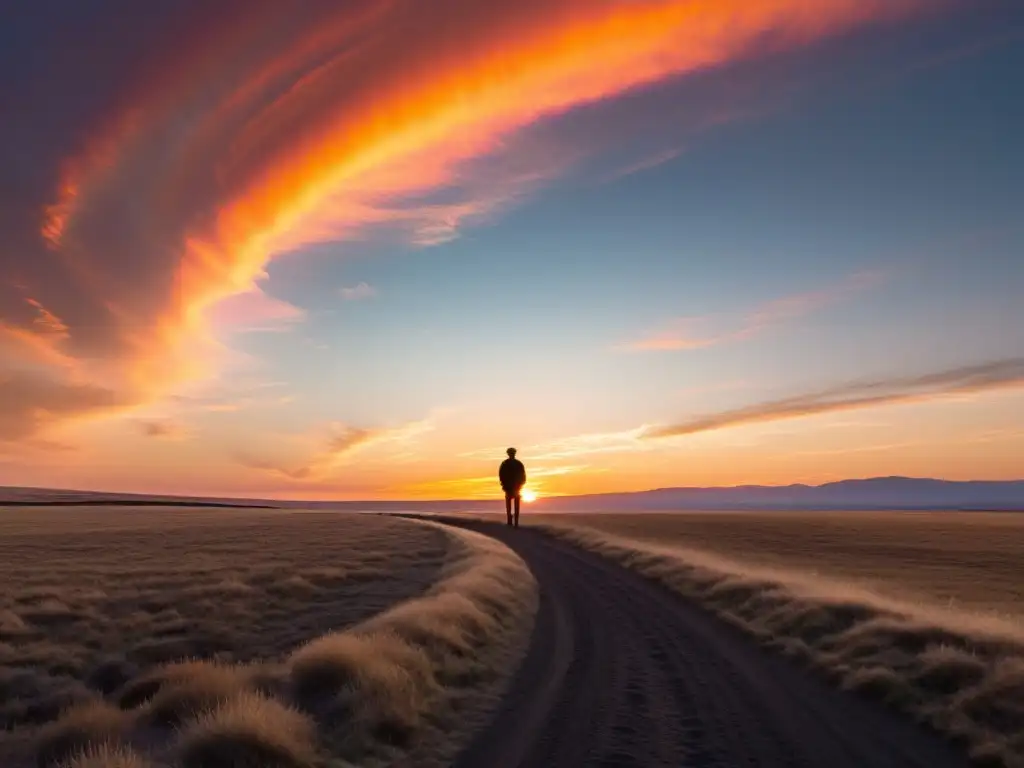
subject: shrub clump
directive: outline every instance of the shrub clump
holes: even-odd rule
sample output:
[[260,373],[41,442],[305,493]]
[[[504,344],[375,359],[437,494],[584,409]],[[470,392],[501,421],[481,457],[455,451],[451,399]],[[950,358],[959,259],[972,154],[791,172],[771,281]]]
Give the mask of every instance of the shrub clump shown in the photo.
[[44,727],[39,734],[36,747],[37,763],[41,768],[48,768],[91,749],[120,743],[131,724],[131,715],[100,701],[78,705],[70,709],[57,721]]
[[183,768],[309,768],[317,763],[313,724],[305,715],[277,701],[254,692],[244,692],[222,702],[218,706],[188,723],[180,733],[176,750]]
[[203,661],[194,661],[172,664],[159,668],[131,683],[122,693],[120,700],[122,706],[129,709],[143,705],[143,716],[150,724],[167,727],[177,726],[186,720],[215,708],[218,704],[247,689],[252,679],[249,668]]
[[335,727],[342,747],[347,754],[364,748],[366,736],[398,746],[408,745],[431,701],[439,692],[430,658],[423,650],[412,645],[393,633],[383,631],[371,633],[345,632],[322,636],[293,653],[290,666],[295,698],[303,708]]

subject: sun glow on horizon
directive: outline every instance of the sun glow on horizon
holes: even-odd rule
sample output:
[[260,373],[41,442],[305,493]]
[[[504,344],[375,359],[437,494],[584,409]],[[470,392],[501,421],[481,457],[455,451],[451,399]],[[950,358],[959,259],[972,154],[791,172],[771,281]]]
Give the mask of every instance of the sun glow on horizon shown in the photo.
[[531,503],[537,500],[537,493],[531,489],[525,488],[521,491],[521,498],[523,502],[527,503]]

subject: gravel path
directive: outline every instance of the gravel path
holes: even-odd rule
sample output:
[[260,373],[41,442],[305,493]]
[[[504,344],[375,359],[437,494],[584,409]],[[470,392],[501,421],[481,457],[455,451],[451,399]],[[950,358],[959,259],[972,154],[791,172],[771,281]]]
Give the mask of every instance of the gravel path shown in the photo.
[[613,563],[529,529],[472,521],[454,523],[495,536],[517,552],[531,567],[541,587],[541,603],[530,648],[492,724],[476,737],[455,763],[456,768],[570,767],[631,768],[678,766],[689,768],[964,768],[968,761],[934,735],[855,696],[834,690],[785,659],[768,654],[736,630],[661,587]]

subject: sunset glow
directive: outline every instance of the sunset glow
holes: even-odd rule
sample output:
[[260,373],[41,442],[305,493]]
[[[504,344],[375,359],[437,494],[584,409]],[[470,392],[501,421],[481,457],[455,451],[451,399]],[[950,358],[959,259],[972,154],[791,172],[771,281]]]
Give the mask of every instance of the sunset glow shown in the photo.
[[[1013,83],[1002,77],[1017,60],[1003,32],[1021,12],[1000,0],[564,0],[310,3],[299,12],[272,0],[240,4],[162,3],[145,13],[98,0],[89,14],[68,3],[68,39],[26,12],[0,29],[5,101],[15,118],[0,125],[5,172],[0,189],[0,483],[170,493],[298,498],[494,498],[496,465],[514,443],[542,497],[676,485],[811,482],[875,473],[998,478],[1020,475],[1024,445],[1023,234],[1008,179],[1020,168]],[[971,69],[990,91],[958,90]]]

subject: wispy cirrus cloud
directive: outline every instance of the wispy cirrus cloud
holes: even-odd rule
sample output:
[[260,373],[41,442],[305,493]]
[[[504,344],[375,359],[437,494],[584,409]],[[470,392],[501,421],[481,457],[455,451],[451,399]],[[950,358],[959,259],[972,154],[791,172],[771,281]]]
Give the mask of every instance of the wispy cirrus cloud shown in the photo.
[[680,157],[683,151],[680,147],[660,151],[638,160],[614,171],[606,175],[602,181],[606,183],[610,183],[666,164]]
[[[478,160],[500,154],[510,138],[533,123],[641,86],[741,59],[771,47],[795,47],[874,21],[894,18],[929,5],[926,0],[715,0],[524,0],[515,3],[439,0],[427,4],[371,0],[310,4],[300,16],[276,0],[239,3],[161,2],[142,6],[98,0],[89,14],[76,15],[75,34],[90,45],[74,45],[29,14],[10,16],[0,34],[0,86],[10,118],[0,123],[0,229],[0,325],[23,335],[19,350],[27,355],[46,354],[74,363],[34,371],[48,383],[21,389],[3,405],[8,435],[152,401],[182,382],[206,375],[223,351],[210,337],[208,309],[243,293],[241,316],[258,305],[256,329],[289,327],[297,318],[252,290],[271,259],[307,244],[354,237],[376,226],[408,226],[418,243],[440,242],[466,223],[531,190],[549,164],[496,175],[483,185],[468,177]],[[0,377],[22,369],[29,357],[4,357]],[[455,189],[443,202],[431,197]]]
[[[551,461],[598,454],[650,450],[651,446],[641,440],[649,429],[648,425],[617,432],[603,432],[582,434],[531,445],[517,447],[521,458],[533,461]],[[505,452],[505,447],[494,447],[460,454],[462,458],[485,460],[494,460],[502,458]]]
[[180,440],[185,439],[188,435],[188,430],[184,425],[170,420],[142,420],[137,423],[141,434],[147,437],[166,440]]
[[177,394],[167,397],[163,402],[165,407],[177,413],[186,412],[231,413],[252,409],[264,409],[285,405],[294,401],[296,397],[287,391],[290,386],[288,382],[280,381],[253,381],[218,384],[214,387],[207,387],[205,392],[194,392],[190,394]]
[[335,423],[320,431],[327,433],[307,437],[306,441],[314,444],[299,461],[261,456],[249,451],[238,451],[234,457],[238,463],[251,469],[261,470],[292,481],[318,481],[328,478],[356,454],[373,446],[390,445],[398,446],[405,445],[434,428],[433,422],[429,418],[392,427],[374,428],[364,428]]
[[[823,390],[713,413],[668,425],[643,425],[629,430],[583,434],[521,447],[520,456],[531,461],[561,460],[592,455],[652,450],[659,439],[676,438],[744,426],[841,413],[871,408],[958,399],[1006,390],[1024,389],[1024,358],[1011,358],[972,366],[966,366],[922,375],[854,382]],[[502,456],[505,449],[496,447],[462,454],[463,458],[493,461]],[[834,427],[883,427],[879,422],[843,422],[828,425]]]
[[260,286],[254,286],[247,291],[232,295],[210,309],[206,316],[215,327],[228,333],[247,332],[278,332],[290,330],[306,319],[307,313],[299,307],[269,295]]
[[994,48],[1017,43],[1024,37],[1024,29],[1018,26],[1002,30],[996,34],[974,39],[938,53],[929,55],[913,63],[895,77],[913,75],[917,73],[943,67],[953,63],[980,55]]
[[57,379],[31,371],[15,371],[0,372],[0,441],[21,442],[33,438],[46,428],[55,424],[104,413],[115,414],[129,405],[117,391],[88,383]]
[[1024,388],[1024,358],[1011,358],[982,364],[957,368],[921,375],[851,383],[829,389],[761,403],[699,417],[647,430],[643,434],[644,439],[680,437],[729,428],[885,406],[921,403],[955,397]]
[[363,300],[377,296],[377,290],[372,286],[365,282],[360,282],[352,286],[344,286],[338,290],[341,298],[347,301],[356,301]]
[[738,315],[723,314],[677,318],[663,329],[621,346],[621,350],[639,352],[678,351],[702,349],[724,344],[748,340],[768,331],[793,322],[850,299],[883,282],[885,276],[878,272],[864,272],[853,275],[834,285],[819,290],[792,295],[772,300]]

